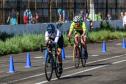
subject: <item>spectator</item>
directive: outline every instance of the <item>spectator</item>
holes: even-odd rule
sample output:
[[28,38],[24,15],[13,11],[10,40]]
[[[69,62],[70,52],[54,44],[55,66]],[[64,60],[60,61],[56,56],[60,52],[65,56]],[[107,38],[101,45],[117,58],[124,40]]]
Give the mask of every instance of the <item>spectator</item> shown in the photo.
[[122,20],[124,16],[123,12],[121,12],[120,15],[119,19]]
[[17,14],[15,10],[13,8],[12,10],[8,17],[7,22],[8,23],[11,25],[16,25],[17,23]]
[[97,21],[102,21],[101,13],[99,13],[96,15]]
[[27,8],[24,12],[24,16],[23,17],[24,24],[28,24],[28,10]]
[[112,20],[112,18],[110,14],[108,12],[106,19],[107,20]]
[[86,13],[85,18],[86,21],[90,21],[89,14],[90,13]]
[[124,13],[123,22],[123,26],[126,30],[126,12]]
[[32,20],[33,25],[34,24],[38,22],[39,17],[37,12],[36,11],[33,15]]
[[64,22],[65,20],[65,10],[63,9],[58,9],[59,22]]
[[39,16],[37,12],[35,14],[36,23],[38,23],[39,19]]
[[32,24],[35,24],[36,23],[36,19],[34,15],[32,19]]
[[90,21],[90,31],[93,31],[94,29],[94,23],[91,19]]
[[30,23],[28,24],[32,23],[33,17],[32,18],[32,14],[30,10],[31,9],[26,9],[24,12],[24,19],[23,17],[24,21],[24,24]]
[[28,9],[28,16],[29,24],[32,23],[32,17],[33,19],[32,15],[31,11],[32,10]]

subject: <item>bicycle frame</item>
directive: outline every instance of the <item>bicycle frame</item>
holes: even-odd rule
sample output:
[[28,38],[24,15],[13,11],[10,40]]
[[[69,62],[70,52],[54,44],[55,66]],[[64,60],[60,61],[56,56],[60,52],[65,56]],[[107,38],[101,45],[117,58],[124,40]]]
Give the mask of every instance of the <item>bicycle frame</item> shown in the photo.
[[[83,37],[76,37],[78,38],[75,37],[78,41],[79,42],[78,45],[74,44],[75,45],[74,48],[74,57],[73,58],[75,63],[75,67],[78,68],[80,63],[80,59],[83,67],[84,67],[86,63],[86,59],[82,58],[82,54],[83,50],[82,52],[83,48],[81,41],[81,38]],[[74,43],[75,43],[75,42],[74,41]]]

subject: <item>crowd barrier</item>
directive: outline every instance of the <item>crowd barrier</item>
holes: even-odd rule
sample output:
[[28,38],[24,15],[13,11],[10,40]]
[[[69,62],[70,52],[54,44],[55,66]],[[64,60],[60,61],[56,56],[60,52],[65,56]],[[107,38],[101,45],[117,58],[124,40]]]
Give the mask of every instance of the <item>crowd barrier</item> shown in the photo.
[[[19,34],[23,34],[36,33],[44,33],[46,29],[46,28],[49,23],[39,23],[35,24],[25,24],[11,25],[0,25],[0,32],[6,32],[8,34],[15,34],[13,35],[17,34],[15,35]],[[120,20],[112,20],[107,22],[109,23],[111,27],[116,28],[123,28],[122,21]],[[60,28],[61,31],[64,32],[68,31],[68,30],[70,26],[71,22],[67,22],[67,23],[62,24]],[[101,22],[99,21],[95,21],[94,24],[94,29],[99,28],[100,28],[101,24]],[[86,21],[86,25],[89,30],[90,27],[90,22],[88,21]],[[57,23],[56,23],[51,23],[54,24],[56,27]]]

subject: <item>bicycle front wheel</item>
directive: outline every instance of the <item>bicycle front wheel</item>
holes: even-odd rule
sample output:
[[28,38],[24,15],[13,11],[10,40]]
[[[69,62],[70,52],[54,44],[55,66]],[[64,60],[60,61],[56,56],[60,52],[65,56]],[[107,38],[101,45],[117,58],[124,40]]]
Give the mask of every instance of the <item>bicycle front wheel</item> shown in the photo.
[[80,55],[79,48],[75,47],[74,50],[74,56],[75,60],[74,58],[75,68],[78,68],[80,63]]
[[81,62],[83,67],[87,66],[86,65],[87,58],[86,55],[87,57],[87,52],[85,52],[84,48],[81,47]]
[[51,80],[53,72],[53,60],[51,52],[50,54],[49,52],[47,58],[46,56],[45,67],[45,72],[46,78],[49,82]]
[[[62,73],[60,69],[61,67],[59,63],[58,62],[58,57],[56,55],[55,66],[56,66],[55,71],[56,77],[59,79],[60,78]],[[62,58],[59,59],[62,60]],[[60,55],[60,57],[61,57],[61,56]]]
[[87,66],[86,65],[86,59],[82,58],[81,57],[81,62],[83,67]]

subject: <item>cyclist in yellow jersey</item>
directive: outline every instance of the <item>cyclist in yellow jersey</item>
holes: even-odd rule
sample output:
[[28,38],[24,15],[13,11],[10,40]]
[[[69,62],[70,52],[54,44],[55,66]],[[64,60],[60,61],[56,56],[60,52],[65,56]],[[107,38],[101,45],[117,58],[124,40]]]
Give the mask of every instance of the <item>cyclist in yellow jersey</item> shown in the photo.
[[68,35],[68,39],[70,40],[73,30],[75,35],[74,37],[75,39],[75,43],[74,48],[76,45],[77,47],[79,43],[78,39],[81,35],[81,42],[83,46],[83,49],[84,47],[85,51],[83,51],[87,53],[86,38],[86,31],[87,29],[84,21],[83,21],[81,16],[76,16],[73,18],[73,22],[71,24]]
[[[87,39],[86,33],[87,29],[84,21],[83,21],[81,16],[76,16],[73,18],[73,22],[71,23],[68,35],[68,40],[70,41],[71,36],[73,31],[74,31],[74,36],[75,34],[74,39],[75,43],[74,44],[74,50],[75,48],[75,47],[79,47],[79,42],[83,43],[82,44],[83,49],[82,53],[82,57],[83,55],[85,59],[88,59],[88,55],[86,41],[86,37]],[[80,37],[81,37],[81,38],[80,39]]]

